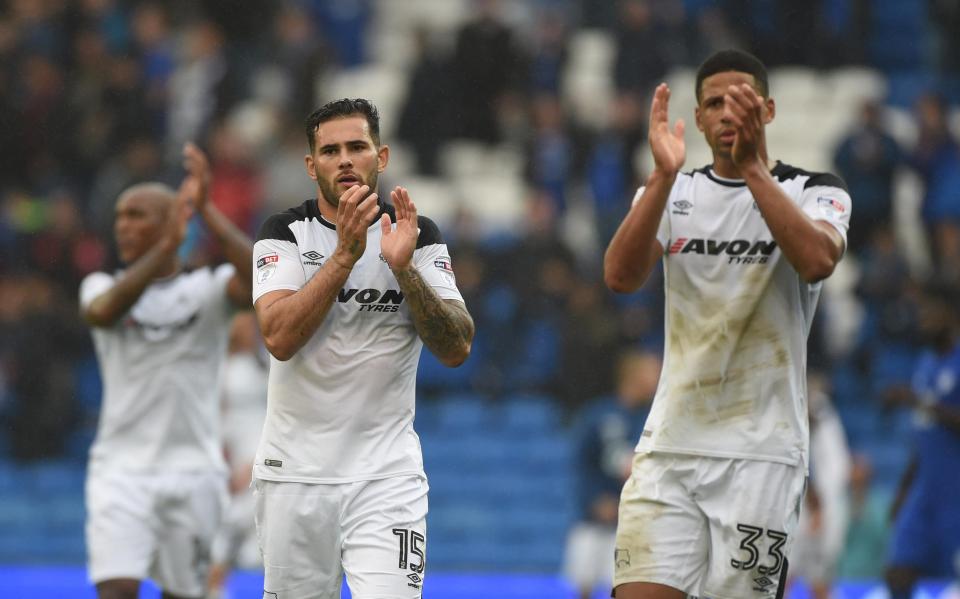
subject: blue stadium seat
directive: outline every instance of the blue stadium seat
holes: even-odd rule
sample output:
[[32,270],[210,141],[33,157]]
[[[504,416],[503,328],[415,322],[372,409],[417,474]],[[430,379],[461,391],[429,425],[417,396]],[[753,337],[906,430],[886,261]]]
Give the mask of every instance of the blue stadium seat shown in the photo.
[[531,394],[516,394],[504,397],[499,414],[503,426],[506,431],[529,434],[550,433],[560,429],[560,417],[559,410],[554,399],[545,395]]

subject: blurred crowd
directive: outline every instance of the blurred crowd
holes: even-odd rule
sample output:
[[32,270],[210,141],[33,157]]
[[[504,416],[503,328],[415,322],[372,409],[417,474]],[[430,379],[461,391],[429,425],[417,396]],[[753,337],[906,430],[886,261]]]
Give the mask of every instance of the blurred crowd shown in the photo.
[[[84,274],[118,266],[112,240],[113,205],[120,191],[136,181],[179,181],[181,146],[192,139],[208,150],[213,166],[212,201],[251,235],[268,214],[299,203],[312,192],[301,166],[306,147],[301,120],[323,99],[329,77],[375,61],[372,38],[386,26],[379,17],[389,0],[289,0],[238,4],[224,0],[0,0],[0,416],[7,455],[31,460],[83,451],[96,417],[98,390],[89,334],[78,318],[77,288]],[[662,342],[662,289],[657,276],[639,293],[619,298],[604,290],[599,272],[602,251],[642,180],[648,93],[675,66],[693,66],[715,49],[736,45],[756,52],[770,65],[839,66],[838,59],[871,67],[871,24],[878,4],[864,0],[809,2],[730,0],[529,0],[520,2],[470,1],[467,20],[441,35],[425,26],[411,32],[415,54],[408,72],[406,97],[391,120],[418,176],[440,177],[445,144],[458,139],[518,149],[527,186],[522,224],[511,231],[488,231],[467,208],[444,226],[461,290],[478,324],[474,355],[464,368],[447,373],[424,359],[421,384],[426,397],[467,386],[495,397],[524,390],[552,394],[571,416],[599,397],[615,395],[617,359],[625,350],[657,350]],[[855,199],[848,254],[856,279],[852,301],[859,316],[854,340],[835,346],[820,317],[811,338],[810,363],[830,376],[840,368],[858,381],[834,392],[835,401],[869,404],[880,413],[882,387],[908,378],[916,344],[918,284],[929,275],[960,285],[960,144],[950,126],[950,96],[919,89],[912,113],[918,135],[906,146],[889,132],[882,100],[864,103],[861,117],[838,144],[832,162]],[[614,100],[606,125],[578,120],[561,93],[571,34],[586,28],[607,32],[614,44]],[[955,2],[923,2],[936,45],[918,68],[954,77],[960,72],[960,13]],[[921,260],[912,259],[896,231],[897,181],[903,172],[919,178],[924,192],[919,211],[926,241]],[[194,263],[217,261],[197,226],[183,254]],[[590,222],[571,223],[571,206],[587,203]],[[855,483],[870,469],[865,457],[856,457]],[[571,233],[587,226],[593,244]]]

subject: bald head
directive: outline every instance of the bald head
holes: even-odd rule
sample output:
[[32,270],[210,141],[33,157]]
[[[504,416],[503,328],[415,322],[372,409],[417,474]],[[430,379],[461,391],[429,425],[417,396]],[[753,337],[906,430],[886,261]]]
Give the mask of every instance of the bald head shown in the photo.
[[170,186],[152,182],[133,185],[121,193],[116,204],[114,229],[118,250],[122,261],[129,264],[141,256],[154,244],[159,240],[164,231],[168,218],[169,212],[176,200],[176,193]]
[[168,185],[157,182],[146,182],[133,185],[125,189],[120,195],[117,201],[117,205],[129,199],[134,199],[139,202],[143,202],[165,210],[173,203],[176,198],[176,191]]

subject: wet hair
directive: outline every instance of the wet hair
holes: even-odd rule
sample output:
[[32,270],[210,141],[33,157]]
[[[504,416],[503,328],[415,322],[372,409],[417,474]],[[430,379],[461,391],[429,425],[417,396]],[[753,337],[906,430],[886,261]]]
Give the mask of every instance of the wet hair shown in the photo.
[[761,96],[767,98],[769,93],[767,71],[763,63],[756,56],[744,51],[732,49],[716,52],[702,63],[698,69],[696,77],[696,99],[700,103],[702,84],[705,79],[715,74],[732,71],[746,73],[753,76]]
[[376,107],[368,100],[361,98],[343,98],[326,103],[307,117],[305,124],[305,130],[311,153],[315,152],[315,134],[320,124],[335,119],[358,115],[365,117],[367,121],[372,139],[376,145],[380,146],[379,113]]

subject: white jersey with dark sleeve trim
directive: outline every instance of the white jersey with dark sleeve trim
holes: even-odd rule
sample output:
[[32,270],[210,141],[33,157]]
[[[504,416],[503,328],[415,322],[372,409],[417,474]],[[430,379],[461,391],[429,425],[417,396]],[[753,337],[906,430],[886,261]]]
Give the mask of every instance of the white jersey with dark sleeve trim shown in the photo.
[[[254,468],[256,479],[318,483],[340,483],[410,474],[424,476],[420,443],[414,429],[416,375],[422,343],[416,332],[402,291],[380,252],[381,229],[378,217],[367,230],[366,248],[315,334],[288,362],[271,357],[266,420]],[[253,302],[266,293],[278,290],[300,290],[333,254],[337,246],[337,228],[321,216],[315,199],[271,217],[263,226],[254,247]],[[463,300],[455,284],[450,257],[436,224],[422,216],[418,217],[419,235],[413,258],[414,266],[441,299]],[[387,213],[395,221],[394,207],[381,203],[380,214]]]
[[[215,269],[203,268],[179,274],[150,284],[128,313],[112,327],[93,327],[92,333],[103,383],[103,398],[96,438],[90,450],[90,466],[140,471],[154,470],[175,471],[221,470],[225,468],[220,443],[219,375],[225,359],[230,320],[234,312],[226,293],[227,284],[236,271],[232,265],[224,264]],[[87,276],[81,284],[80,301],[83,308],[116,283],[122,272],[115,275],[99,272]]]
[[[725,180],[705,168],[676,177],[656,236],[664,251],[665,301],[665,352],[663,368],[655,399],[637,450],[751,459],[807,465],[809,440],[806,392],[807,339],[823,283],[806,284],[780,251],[749,189],[742,180]],[[779,162],[771,172],[788,198],[813,220],[829,222],[845,240],[852,204],[843,182],[835,175],[808,172]]]

